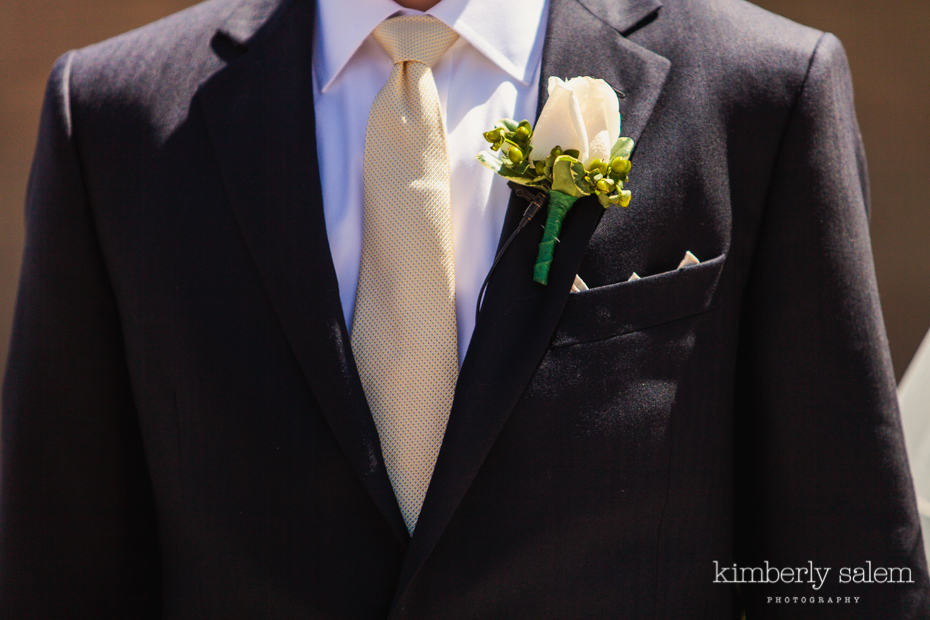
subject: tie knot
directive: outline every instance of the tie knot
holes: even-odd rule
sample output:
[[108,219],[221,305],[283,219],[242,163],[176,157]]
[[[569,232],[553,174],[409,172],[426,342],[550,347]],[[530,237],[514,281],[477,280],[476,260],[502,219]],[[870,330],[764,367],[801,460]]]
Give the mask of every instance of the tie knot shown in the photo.
[[419,62],[432,67],[459,36],[450,28],[436,18],[426,15],[391,17],[378,25],[374,31],[373,35],[395,64],[407,61]]

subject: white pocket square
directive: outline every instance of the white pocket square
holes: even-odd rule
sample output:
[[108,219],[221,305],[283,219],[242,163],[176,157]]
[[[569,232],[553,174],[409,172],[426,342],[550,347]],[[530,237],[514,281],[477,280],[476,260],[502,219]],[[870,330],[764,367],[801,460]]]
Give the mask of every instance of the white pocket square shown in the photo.
[[[700,264],[700,261],[690,250],[685,252],[684,256],[679,263],[677,269],[680,269],[692,265]],[[573,292],[581,292],[590,289],[579,275],[576,275],[570,290]],[[627,281],[634,281],[642,278],[634,271],[630,276]]]
[[700,260],[690,251],[686,251],[685,255],[678,265],[678,269],[691,265],[695,265],[700,263]]
[[571,292],[578,292],[585,291],[589,288],[584,281],[580,276],[576,274],[576,275],[571,288]]

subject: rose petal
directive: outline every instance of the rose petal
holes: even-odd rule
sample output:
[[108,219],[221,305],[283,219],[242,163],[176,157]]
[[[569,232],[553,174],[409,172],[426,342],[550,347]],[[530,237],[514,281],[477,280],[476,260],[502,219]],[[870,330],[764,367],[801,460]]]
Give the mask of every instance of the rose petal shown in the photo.
[[556,145],[565,150],[574,148],[587,153],[588,148],[584,122],[579,103],[566,83],[556,77],[550,77],[548,84],[549,96],[541,112],[534,129],[531,141],[533,147],[532,160],[545,159]]
[[581,160],[587,165],[595,159],[608,160],[612,146],[620,136],[620,125],[619,100],[614,90],[603,80],[582,76],[568,81],[567,85],[574,93],[579,101],[585,126],[585,134],[589,143],[588,156]]
[[579,150],[579,154],[578,159],[583,162],[589,160],[589,138],[586,131],[584,115],[582,109],[582,102],[575,91],[571,91],[571,121],[580,139],[580,144],[571,146],[567,148],[575,148]]

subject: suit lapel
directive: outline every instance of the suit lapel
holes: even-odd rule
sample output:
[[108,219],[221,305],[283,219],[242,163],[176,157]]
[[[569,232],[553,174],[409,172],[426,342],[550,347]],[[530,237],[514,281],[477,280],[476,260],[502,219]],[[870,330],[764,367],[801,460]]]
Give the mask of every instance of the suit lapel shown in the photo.
[[219,55],[233,58],[198,93],[235,217],[291,347],[336,438],[358,476],[400,541],[408,538],[383,462],[377,432],[371,417],[351,353],[324,222],[317,159],[311,79],[311,49],[314,3],[307,0],[261,0],[245,2],[230,15],[223,29],[211,43]]
[[[604,211],[595,198],[581,199],[566,218],[547,287],[533,283],[531,275],[541,231],[542,215],[520,233],[502,259],[489,284],[482,310],[464,361],[449,422],[433,476],[402,571],[395,600],[395,611],[403,609],[403,592],[429,556],[546,351],[589,240]],[[551,0],[542,64],[539,106],[544,105],[548,76],[567,77],[586,75],[602,78],[627,96],[621,101],[623,134],[639,140],[661,91],[670,66],[669,60],[637,45],[620,35],[655,13],[659,5],[653,0],[630,0],[622,3],[603,0]],[[527,202],[512,195],[501,238],[506,238],[518,223]]]

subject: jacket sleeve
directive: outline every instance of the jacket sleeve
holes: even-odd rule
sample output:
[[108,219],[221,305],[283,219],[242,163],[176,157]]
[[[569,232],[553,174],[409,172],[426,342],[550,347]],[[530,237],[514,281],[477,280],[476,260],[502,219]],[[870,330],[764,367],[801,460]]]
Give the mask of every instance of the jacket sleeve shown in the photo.
[[0,609],[7,618],[141,618],[158,615],[159,574],[152,498],[124,355],[118,310],[95,235],[92,211],[84,189],[69,100],[69,76],[74,52],[58,59],[48,82],[26,200],[26,241],[2,402],[2,484],[0,491]]
[[[843,47],[835,37],[827,33],[819,40],[785,129],[762,218],[742,311],[737,396],[737,563],[744,567],[830,567],[824,586],[815,590],[811,584],[762,583],[741,585],[748,618],[930,618],[930,594],[918,519],[899,417],[893,372],[881,313],[868,232],[868,186],[864,152],[854,110],[851,80]],[[896,568],[893,584],[877,567]],[[807,601],[778,602],[777,596],[808,597]],[[856,582],[870,573],[873,583]]]

